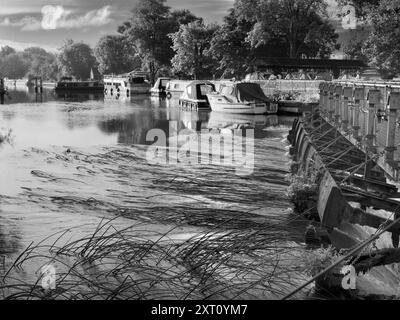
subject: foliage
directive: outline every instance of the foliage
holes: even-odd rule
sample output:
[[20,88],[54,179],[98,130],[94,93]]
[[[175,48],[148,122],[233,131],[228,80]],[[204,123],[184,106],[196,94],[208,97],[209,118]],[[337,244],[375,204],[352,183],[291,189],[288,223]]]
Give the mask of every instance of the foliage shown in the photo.
[[218,27],[215,25],[206,25],[201,21],[197,21],[186,25],[181,25],[178,31],[170,35],[173,42],[173,48],[175,52],[175,55],[172,59],[173,72],[181,73],[193,76],[196,79],[207,77],[214,73],[213,66],[213,61],[208,52],[211,40]]
[[59,67],[62,74],[75,77],[77,79],[81,80],[85,80],[89,78],[91,69],[96,72],[97,68],[97,63],[95,58],[93,54],[93,50],[86,44],[82,42],[75,43],[71,40],[67,40],[64,45],[60,50],[58,58]]
[[6,45],[7,46],[3,46],[0,51],[0,58],[4,58],[9,55],[11,54],[15,54],[16,52],[16,50],[15,49],[11,47]]
[[400,72],[400,57],[399,59],[400,48],[399,38],[400,32],[400,3],[395,0],[382,0],[379,4],[379,6],[369,13],[369,17],[371,24],[372,30],[362,49],[372,66],[376,67],[382,73],[383,77],[392,77]]
[[0,64],[0,75],[3,77],[7,77],[11,79],[16,79],[23,78],[27,72],[29,67],[29,66],[23,58],[21,53],[11,53],[2,58]]
[[96,58],[99,65],[99,72],[102,74],[117,74],[126,73],[131,71],[139,67],[139,62],[135,55],[134,49],[123,35],[106,35],[101,38],[97,44],[94,50],[94,54]]
[[172,41],[168,34],[177,32],[182,24],[203,20],[195,16],[187,10],[181,10],[171,11],[169,7],[165,5],[166,0],[139,0],[132,11],[132,15],[130,19],[119,26],[118,31],[125,36],[134,47],[137,55],[145,69],[150,73],[151,82],[155,82],[156,75],[162,69],[170,65],[174,53],[172,49]]
[[330,246],[331,247],[325,248],[320,248],[316,250],[306,252],[303,256],[304,260],[305,267],[305,271],[308,275],[312,277],[316,275],[326,268],[334,263],[341,258],[340,254],[336,252],[334,248]]
[[49,52],[39,47],[32,47],[25,49],[22,53],[24,60],[29,63],[29,69],[26,75],[29,78],[39,76],[44,80],[57,80],[58,76],[58,67],[57,58],[55,54]]
[[245,41],[246,38],[252,27],[252,23],[246,19],[237,17],[235,9],[231,9],[228,14],[224,19],[224,23],[215,33],[211,42],[211,46],[209,51],[211,56],[213,56],[216,62],[218,70],[220,70],[223,78],[229,78],[233,76],[243,77],[252,63],[253,55],[253,51],[249,43]]
[[171,29],[171,22],[169,18],[170,8],[165,5],[165,0],[139,0],[132,11],[132,15],[129,21],[119,28],[135,47],[135,50],[143,65],[145,65],[150,74],[151,81],[154,83],[157,72],[161,66],[168,64],[173,55],[170,40],[167,36]]
[[251,43],[252,47],[268,46],[272,43],[281,44],[283,48],[287,48],[284,54],[289,57],[295,58],[304,55],[308,57],[315,57],[324,58],[329,56],[333,50],[339,48],[336,43],[338,36],[326,18],[327,17],[325,1],[321,0],[239,0],[235,3],[238,16],[253,21],[254,24],[246,39]]
[[289,197],[292,201],[307,200],[313,197],[317,194],[318,190],[318,186],[317,184],[312,182],[309,178],[299,175],[292,175],[289,179],[290,184],[288,192]]
[[361,39],[357,37],[354,37],[344,48],[344,50],[343,50],[349,60],[350,59],[360,60],[366,63],[368,62],[368,57],[365,55],[364,48],[365,39]]

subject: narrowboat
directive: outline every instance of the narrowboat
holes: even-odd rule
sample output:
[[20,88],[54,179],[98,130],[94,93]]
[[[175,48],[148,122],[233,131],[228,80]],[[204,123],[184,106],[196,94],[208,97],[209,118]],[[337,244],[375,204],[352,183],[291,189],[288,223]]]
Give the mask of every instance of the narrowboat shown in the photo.
[[150,92],[152,96],[161,97],[165,97],[166,95],[166,88],[171,79],[166,77],[159,77],[153,87],[151,88]]
[[196,80],[191,82],[190,84],[186,86],[184,91],[179,100],[179,106],[185,109],[190,110],[209,109],[210,106],[207,95],[215,91],[215,85],[209,81]]
[[81,81],[74,81],[72,77],[62,77],[60,81],[56,83],[55,90],[57,92],[102,92],[104,89],[104,85],[102,81],[93,80]]
[[266,97],[259,84],[246,82],[237,82],[233,83],[220,84],[219,92],[209,92],[207,95],[212,111],[229,113],[244,114],[276,114],[278,110],[278,106]]
[[127,97],[138,94],[150,94],[151,85],[148,79],[148,73],[141,71],[133,71],[127,74],[115,75],[105,75],[103,79],[104,83],[104,91],[105,95],[112,96],[125,96]]

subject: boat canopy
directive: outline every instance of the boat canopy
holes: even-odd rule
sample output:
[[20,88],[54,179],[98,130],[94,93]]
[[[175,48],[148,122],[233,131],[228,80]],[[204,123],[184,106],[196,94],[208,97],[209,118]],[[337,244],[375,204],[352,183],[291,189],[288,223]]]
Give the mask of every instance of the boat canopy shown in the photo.
[[237,83],[230,85],[224,85],[221,89],[221,93],[229,98],[235,98],[239,102],[245,103],[261,101],[262,102],[266,102],[271,101],[265,95],[259,84],[255,83],[243,82],[245,83]]
[[187,98],[195,100],[204,100],[208,99],[206,95],[210,93],[215,91],[215,85],[212,83],[208,81],[202,81],[196,80],[198,81],[193,81],[188,85],[186,86],[184,94]]
[[170,78],[162,77],[160,78],[158,78],[154,86],[155,89],[163,89],[165,90],[167,86],[168,82],[170,82],[171,79]]

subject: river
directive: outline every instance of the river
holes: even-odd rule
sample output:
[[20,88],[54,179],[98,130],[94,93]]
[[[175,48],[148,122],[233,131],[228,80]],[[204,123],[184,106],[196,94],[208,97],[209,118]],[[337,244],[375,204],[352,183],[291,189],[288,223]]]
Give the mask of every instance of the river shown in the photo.
[[[229,235],[238,241],[248,242],[239,253],[237,245],[223,243],[221,251],[236,261],[213,275],[214,282],[229,283],[235,278],[239,279],[235,290],[214,292],[209,297],[226,298],[277,298],[289,290],[297,281],[288,280],[291,272],[298,274],[287,257],[295,258],[304,248],[304,230],[306,223],[297,219],[287,196],[289,165],[287,134],[294,118],[277,116],[226,116],[207,112],[181,111],[174,100],[169,101],[147,97],[134,97],[127,102],[95,96],[58,97],[49,89],[41,97],[24,89],[10,89],[10,96],[0,108],[0,128],[3,135],[9,131],[8,138],[0,146],[0,254],[3,258],[4,273],[10,268],[17,257],[32,244],[43,256],[26,260],[20,269],[12,271],[14,281],[35,282],[38,278],[38,269],[45,263],[47,244],[66,244],[92,234],[100,224],[111,224],[116,231],[135,225],[129,232],[138,241],[159,239],[159,235],[171,242],[183,244],[202,235],[212,235],[210,243]],[[249,174],[241,175],[231,166],[218,163],[198,164],[182,161],[171,163],[151,163],[148,159],[148,148],[154,141],[147,141],[146,136],[151,129],[160,129],[169,137],[173,134],[182,133],[196,135],[202,130],[212,129],[229,136],[232,128],[254,129],[254,167]],[[283,263],[288,268],[275,276],[276,284],[256,289],[260,270],[275,269]],[[140,298],[183,298],[175,294],[165,295],[165,290],[159,289]],[[272,266],[258,265],[263,253],[265,257],[280,256],[275,260],[267,259]],[[240,274],[238,267],[242,262],[247,268],[246,276]],[[183,296],[204,298],[208,295],[202,290],[203,294]],[[189,257],[175,256],[185,265]],[[208,257],[218,258],[215,247]],[[96,271],[84,270],[85,274],[96,275]],[[101,269],[104,261],[97,261]],[[218,278],[225,277],[225,282]]]

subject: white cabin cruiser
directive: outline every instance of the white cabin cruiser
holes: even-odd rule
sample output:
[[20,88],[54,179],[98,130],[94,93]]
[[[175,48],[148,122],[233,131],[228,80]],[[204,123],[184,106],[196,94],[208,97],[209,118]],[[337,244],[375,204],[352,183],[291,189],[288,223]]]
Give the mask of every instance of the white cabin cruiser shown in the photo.
[[247,82],[239,82],[237,83],[227,83],[220,86],[219,92],[214,92],[207,94],[208,100],[210,104],[212,111],[229,113],[244,114],[275,114],[278,110],[278,106],[266,97],[259,84]]

